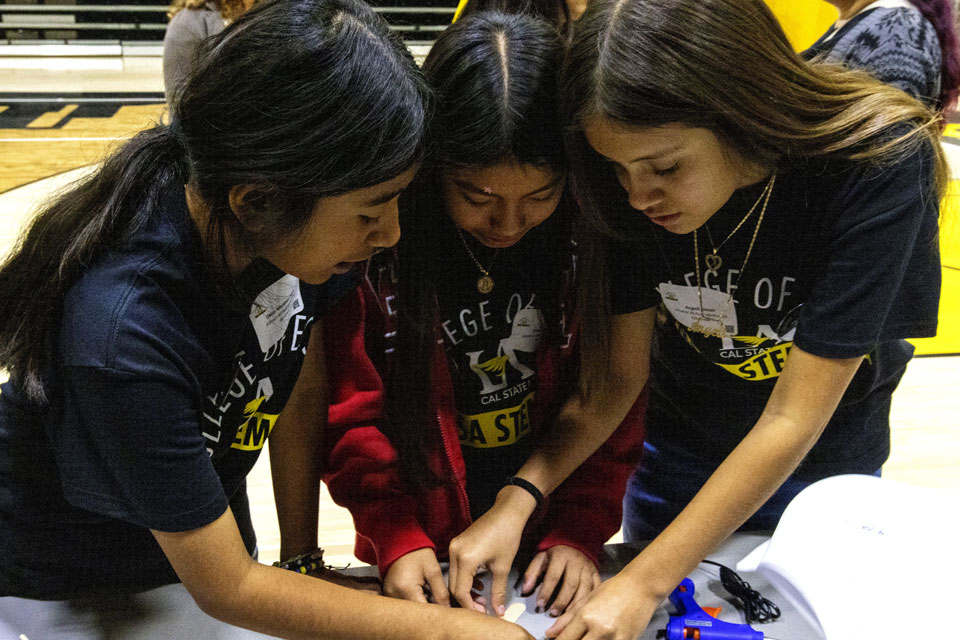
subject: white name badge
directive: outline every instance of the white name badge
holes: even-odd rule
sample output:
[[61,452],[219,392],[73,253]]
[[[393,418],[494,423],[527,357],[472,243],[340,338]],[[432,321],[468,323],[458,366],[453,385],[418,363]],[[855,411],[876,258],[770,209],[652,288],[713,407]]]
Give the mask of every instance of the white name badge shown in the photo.
[[251,306],[250,319],[256,333],[260,348],[265,354],[281,340],[292,317],[304,309],[304,305],[300,290],[299,279],[291,275],[285,275],[260,293]]
[[733,297],[729,294],[709,288],[661,283],[657,289],[666,308],[673,317],[689,330],[709,336],[724,338],[731,337],[738,334],[738,322]]

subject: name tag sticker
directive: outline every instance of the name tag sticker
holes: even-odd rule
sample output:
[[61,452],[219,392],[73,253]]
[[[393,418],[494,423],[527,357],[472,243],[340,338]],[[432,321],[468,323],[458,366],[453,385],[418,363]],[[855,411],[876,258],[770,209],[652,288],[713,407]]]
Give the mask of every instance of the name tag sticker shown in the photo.
[[732,295],[709,288],[661,283],[657,289],[665,306],[672,317],[689,330],[709,336],[718,337],[730,337],[738,334],[738,324],[737,315]]
[[285,275],[261,292],[252,304],[249,316],[255,330],[261,350],[266,353],[282,339],[291,318],[304,309],[304,303],[301,295],[299,279],[291,275]]

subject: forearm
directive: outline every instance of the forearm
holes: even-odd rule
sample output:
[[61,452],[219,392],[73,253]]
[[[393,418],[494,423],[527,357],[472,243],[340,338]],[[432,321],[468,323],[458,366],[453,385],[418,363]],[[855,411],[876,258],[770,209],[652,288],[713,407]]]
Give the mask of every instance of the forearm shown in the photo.
[[819,436],[820,429],[808,429],[804,434],[790,419],[762,419],[717,469],[693,499],[674,520],[623,572],[634,576],[637,587],[652,597],[662,599],[708,555],[762,506],[796,468]]
[[759,509],[797,467],[818,439],[829,421],[862,359],[831,360],[814,356],[794,347],[787,365],[772,393],[759,420],[672,523],[628,566],[627,571],[636,577],[637,586],[653,597],[664,597],[708,554]]
[[[545,437],[517,475],[531,481],[546,494],[550,493],[605,442],[621,423],[645,386],[648,375],[655,309],[612,317],[610,323],[610,351],[603,380],[594,385],[582,379],[576,392],[565,402],[552,428],[546,431]],[[587,397],[583,390],[588,388],[592,389]]]
[[281,540],[280,558],[283,560],[316,549],[321,475],[322,439],[327,411],[326,371],[322,350],[323,342],[322,329],[318,322],[312,330],[308,349],[301,371],[290,398],[272,431],[269,440],[272,479]]
[[318,449],[314,454],[317,458],[296,466],[304,471],[303,475],[273,472],[273,480],[277,514],[281,541],[280,552],[280,559],[285,560],[315,549],[317,545],[319,512],[320,476],[317,460],[320,454]]
[[227,509],[217,520],[199,529],[182,532],[152,532],[184,585],[204,612],[227,623],[284,638],[350,640],[364,638],[419,640],[423,638],[456,639],[491,636],[471,635],[465,629],[483,622],[483,616],[470,618],[470,612],[397,601],[350,589],[308,576],[258,563],[247,554],[231,511]]
[[620,425],[642,390],[645,379],[632,379],[630,383],[612,385],[601,395],[596,393],[592,401],[585,401],[579,393],[575,394],[565,403],[551,428],[517,474],[535,484],[545,495],[551,493],[602,445]]
[[231,624],[284,638],[297,639],[351,640],[365,638],[380,638],[386,640],[441,638],[455,638],[454,620],[447,609],[397,600],[343,587],[315,578],[254,563],[236,586],[235,595],[211,607],[208,613]]

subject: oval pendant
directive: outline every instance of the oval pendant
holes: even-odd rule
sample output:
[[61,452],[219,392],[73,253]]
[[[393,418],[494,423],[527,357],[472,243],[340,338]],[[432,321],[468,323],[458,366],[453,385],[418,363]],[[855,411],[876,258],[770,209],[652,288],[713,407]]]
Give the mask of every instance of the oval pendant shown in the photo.
[[484,275],[477,279],[477,289],[480,293],[484,294],[488,294],[493,290],[494,286],[494,282],[492,278],[488,275]]

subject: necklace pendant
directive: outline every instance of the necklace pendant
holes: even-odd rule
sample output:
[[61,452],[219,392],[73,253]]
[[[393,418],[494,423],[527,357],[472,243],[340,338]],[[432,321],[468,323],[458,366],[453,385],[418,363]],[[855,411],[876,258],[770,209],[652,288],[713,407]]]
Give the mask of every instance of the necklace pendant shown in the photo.
[[718,255],[714,253],[707,253],[704,257],[707,269],[711,273],[716,276],[722,264],[722,258]]
[[485,274],[479,278],[476,283],[477,289],[480,293],[485,294],[489,294],[494,288],[494,280],[487,274]]

